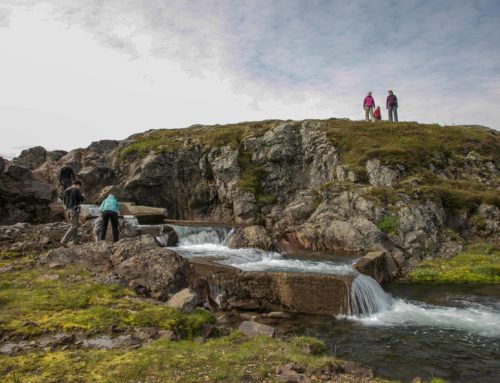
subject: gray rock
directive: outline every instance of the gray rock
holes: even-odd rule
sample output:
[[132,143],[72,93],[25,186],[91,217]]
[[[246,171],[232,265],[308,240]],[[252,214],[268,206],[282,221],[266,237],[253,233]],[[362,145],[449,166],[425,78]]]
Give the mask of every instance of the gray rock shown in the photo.
[[243,321],[238,328],[239,332],[240,331],[246,336],[250,338],[257,336],[261,336],[274,337],[275,331],[273,327],[255,322],[251,321]]
[[41,165],[46,161],[47,153],[46,149],[40,146],[35,147],[23,150],[18,157],[14,158],[12,162],[18,165],[23,166],[31,170],[33,170],[37,168]]
[[400,177],[400,172],[392,169],[386,166],[381,165],[380,161],[376,159],[366,161],[366,168],[368,175],[370,184],[373,186],[392,187],[396,185],[397,181]]
[[185,288],[172,296],[167,302],[168,306],[185,312],[189,312],[193,310],[201,303],[197,293],[188,288]]
[[241,228],[237,228],[226,240],[226,245],[230,248],[254,248],[266,250],[270,251],[274,251],[275,247],[272,239],[267,231],[264,227],[255,225]]

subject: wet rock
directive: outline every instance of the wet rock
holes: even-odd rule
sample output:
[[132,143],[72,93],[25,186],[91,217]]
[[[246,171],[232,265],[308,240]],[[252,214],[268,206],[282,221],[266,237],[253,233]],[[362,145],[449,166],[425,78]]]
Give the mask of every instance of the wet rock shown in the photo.
[[179,241],[179,237],[174,228],[170,226],[166,225],[162,227],[160,235],[155,237],[156,242],[161,246],[164,247],[173,247],[178,245]]
[[252,321],[243,321],[238,328],[239,332],[240,330],[246,337],[252,338],[260,335],[270,337],[274,337],[275,331],[273,327]]
[[167,302],[168,306],[182,311],[187,312],[194,310],[200,303],[200,300],[197,294],[189,288],[185,288],[172,296]]
[[389,282],[397,277],[399,273],[399,269],[395,261],[392,256],[384,251],[373,251],[368,253],[357,261],[354,265],[354,268],[363,274],[368,275],[375,279],[378,283]]
[[249,226],[241,228],[238,228],[227,238],[226,243],[228,247],[233,248],[255,248],[270,251],[276,250],[271,237],[267,231],[264,227],[255,225],[256,226]]
[[259,311],[282,311],[294,313],[304,313],[324,315],[332,315],[345,314],[348,310],[348,295],[353,276],[344,276],[298,273],[287,273],[245,272],[238,269],[201,260],[190,259],[189,262],[193,269],[195,280],[190,282],[192,287],[195,281],[203,279],[210,288],[210,299],[223,309],[239,309]]

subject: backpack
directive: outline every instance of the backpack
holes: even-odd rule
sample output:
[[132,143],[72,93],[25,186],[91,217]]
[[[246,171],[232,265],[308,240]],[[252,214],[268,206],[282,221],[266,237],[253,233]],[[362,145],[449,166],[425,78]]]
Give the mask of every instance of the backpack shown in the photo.
[[70,206],[71,200],[71,196],[72,188],[67,188],[69,189],[64,190],[62,197],[63,202],[64,206],[68,209],[72,206]]

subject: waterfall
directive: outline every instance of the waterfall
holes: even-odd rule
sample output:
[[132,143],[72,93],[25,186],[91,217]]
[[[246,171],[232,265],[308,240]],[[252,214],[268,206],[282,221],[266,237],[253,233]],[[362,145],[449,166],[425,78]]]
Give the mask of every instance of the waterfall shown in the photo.
[[363,274],[358,274],[352,283],[350,295],[350,314],[358,317],[367,316],[377,312],[385,311],[391,308],[392,299],[373,278]]
[[181,246],[197,245],[210,244],[214,244],[218,245],[222,244],[230,232],[231,228],[219,227],[196,227],[182,226],[172,225],[177,233],[178,234]]

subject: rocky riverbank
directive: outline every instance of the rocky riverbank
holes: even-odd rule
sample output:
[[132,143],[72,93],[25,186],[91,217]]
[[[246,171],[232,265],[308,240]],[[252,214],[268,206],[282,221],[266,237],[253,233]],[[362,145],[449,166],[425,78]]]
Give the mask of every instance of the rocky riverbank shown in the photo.
[[[474,126],[445,127],[412,123],[374,124],[332,119],[297,121],[262,121],[220,126],[194,126],[186,129],[158,130],[135,135],[123,141],[101,141],[67,153],[34,155],[40,148],[26,151],[11,163],[2,160],[2,176],[12,184],[12,169],[24,169],[26,180],[33,178],[55,190],[58,170],[64,163],[73,166],[83,181],[90,200],[99,200],[105,192],[113,191],[119,198],[145,205],[166,208],[170,218],[231,223],[260,224],[270,231],[284,251],[300,249],[361,252],[382,251],[389,269],[383,273],[383,281],[405,276],[424,259],[449,258],[461,251],[467,243],[478,241],[498,243],[500,223],[499,171],[500,136],[496,131]],[[22,215],[25,220],[39,220],[50,202],[47,196],[36,195],[35,202],[19,201],[12,196],[3,205],[5,222],[15,221]],[[30,204],[44,207],[32,212]],[[16,191],[30,185],[17,186]]]
[[[149,235],[123,239],[116,244],[94,244],[89,237],[82,245],[64,249],[57,248],[57,241],[66,227],[60,224],[30,225],[0,226],[0,371],[6,382],[28,381],[33,382],[90,381],[122,382],[127,381],[288,382],[336,381],[345,382],[380,382],[371,371],[356,363],[345,362],[325,355],[326,349],[321,342],[305,337],[295,337],[283,342],[273,339],[274,328],[252,321],[246,323],[244,314],[218,311],[203,294],[204,284],[186,261],[173,252],[161,247]],[[292,314],[270,313],[264,316],[270,320]],[[232,331],[239,326],[242,333]]]

